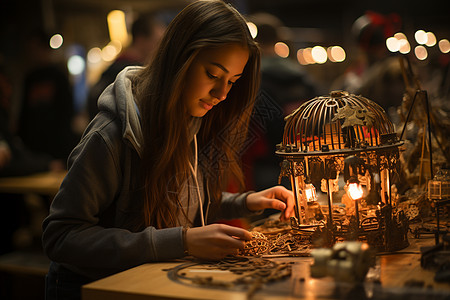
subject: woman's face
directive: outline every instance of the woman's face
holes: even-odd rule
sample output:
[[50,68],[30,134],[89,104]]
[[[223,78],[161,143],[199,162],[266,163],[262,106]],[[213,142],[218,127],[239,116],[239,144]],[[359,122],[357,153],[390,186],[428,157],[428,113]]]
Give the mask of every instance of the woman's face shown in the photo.
[[219,48],[212,48],[201,50],[193,61],[186,74],[186,83],[184,91],[182,93],[182,99],[186,102],[189,114],[195,117],[202,117],[217,104],[226,99],[228,93],[234,84],[240,77],[248,60],[249,54],[247,49],[238,44],[229,44]]

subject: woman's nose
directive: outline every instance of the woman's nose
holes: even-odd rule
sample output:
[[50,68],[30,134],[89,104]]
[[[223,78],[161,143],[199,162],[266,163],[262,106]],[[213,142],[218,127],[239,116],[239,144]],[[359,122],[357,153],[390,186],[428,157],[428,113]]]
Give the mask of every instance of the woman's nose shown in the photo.
[[217,83],[211,91],[211,95],[216,98],[220,101],[222,101],[226,99],[229,89],[226,83]]

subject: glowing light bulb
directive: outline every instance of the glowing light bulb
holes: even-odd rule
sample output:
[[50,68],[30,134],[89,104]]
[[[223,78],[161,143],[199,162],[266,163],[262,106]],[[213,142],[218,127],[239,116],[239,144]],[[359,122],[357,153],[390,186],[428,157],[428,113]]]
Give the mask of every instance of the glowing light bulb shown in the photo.
[[304,194],[305,192],[305,197],[308,202],[317,201],[316,190],[313,184],[311,183],[309,183],[305,185]]
[[350,198],[354,200],[357,200],[363,197],[363,192],[362,188],[360,184],[356,182],[349,182],[348,184],[347,193]]

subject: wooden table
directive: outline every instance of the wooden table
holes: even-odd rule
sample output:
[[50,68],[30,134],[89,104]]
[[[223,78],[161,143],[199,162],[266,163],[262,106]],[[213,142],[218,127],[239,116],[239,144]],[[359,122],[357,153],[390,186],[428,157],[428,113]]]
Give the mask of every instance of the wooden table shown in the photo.
[[39,173],[27,176],[9,177],[0,177],[0,193],[27,194],[36,194],[48,196],[54,196],[58,192],[60,185],[66,174],[64,170],[63,172],[51,172]]
[[[435,239],[431,237],[426,239],[411,240],[411,246],[394,254],[377,256],[377,266],[369,271],[367,278],[377,278],[373,280],[367,280],[363,285],[338,284],[331,278],[327,277],[320,279],[311,278],[309,274],[309,267],[312,262],[312,258],[279,258],[280,261],[286,260],[293,263],[291,278],[265,286],[255,294],[253,299],[268,299],[272,300],[285,299],[404,299],[412,300],[427,299],[450,299],[450,284],[433,282],[434,272],[423,269],[420,265],[420,246],[433,245]],[[170,279],[166,270],[178,266],[183,262],[165,262],[163,263],[145,264],[83,286],[83,300],[119,299],[123,300],[152,299],[212,299],[216,300],[243,299],[248,299],[245,290],[217,289],[183,284]],[[226,275],[217,270],[215,276],[232,276],[232,274]],[[422,287],[416,284],[423,283]]]

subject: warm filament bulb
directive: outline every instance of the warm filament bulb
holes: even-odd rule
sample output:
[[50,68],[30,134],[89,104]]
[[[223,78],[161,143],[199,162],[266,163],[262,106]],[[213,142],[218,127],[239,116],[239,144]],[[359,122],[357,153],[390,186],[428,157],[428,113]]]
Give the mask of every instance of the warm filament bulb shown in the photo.
[[310,183],[305,185],[305,189],[304,190],[306,199],[308,202],[315,201],[317,200],[315,188],[313,184]]
[[363,191],[361,185],[358,183],[348,183],[348,188],[347,193],[350,198],[354,200],[357,200],[363,197]]

